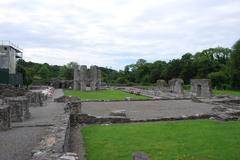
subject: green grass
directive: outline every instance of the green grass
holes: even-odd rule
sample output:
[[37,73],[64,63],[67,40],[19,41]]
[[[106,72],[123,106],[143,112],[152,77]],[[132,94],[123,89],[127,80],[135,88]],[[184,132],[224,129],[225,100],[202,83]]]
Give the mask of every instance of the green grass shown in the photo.
[[107,90],[103,90],[91,91],[85,92],[70,90],[64,90],[64,95],[69,96],[75,96],[79,97],[83,100],[123,100],[127,97],[130,97],[134,99],[151,99],[148,97],[137,95],[132,94],[128,93],[118,90],[113,89],[109,89]]
[[213,90],[213,94],[218,95],[225,95],[236,96],[240,96],[240,91],[230,90]]
[[131,160],[132,153],[138,151],[142,151],[148,154],[152,160],[236,160],[240,159],[240,121],[229,122],[225,122],[205,120],[196,120],[190,121],[164,122],[134,124],[122,124],[106,126],[93,125],[84,127],[82,130],[86,151],[87,160]]

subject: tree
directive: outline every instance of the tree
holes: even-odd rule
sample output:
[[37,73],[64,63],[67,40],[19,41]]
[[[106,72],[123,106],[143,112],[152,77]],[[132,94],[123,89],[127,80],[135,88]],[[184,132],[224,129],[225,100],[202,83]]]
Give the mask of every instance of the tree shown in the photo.
[[220,89],[226,89],[227,83],[229,79],[228,76],[223,72],[225,71],[220,71],[216,72],[213,72],[209,74],[208,73],[208,78],[211,79],[212,85],[212,86],[217,88]]
[[230,66],[231,82],[231,86],[235,89],[240,89],[240,40],[239,40],[233,45],[232,50],[233,50],[230,57]]
[[40,77],[44,80],[47,80],[49,77],[49,70],[46,65],[41,65],[43,66],[39,69],[38,73]]
[[188,84],[190,83],[190,79],[194,77],[196,74],[196,68],[193,63],[194,57],[191,53],[187,53],[183,55],[181,59],[181,67],[182,65],[180,76],[184,81],[184,83]]

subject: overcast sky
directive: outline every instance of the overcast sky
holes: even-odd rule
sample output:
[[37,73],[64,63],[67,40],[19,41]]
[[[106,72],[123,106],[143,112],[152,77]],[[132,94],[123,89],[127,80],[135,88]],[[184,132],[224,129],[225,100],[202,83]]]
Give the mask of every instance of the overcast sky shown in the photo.
[[78,62],[80,64],[106,66],[116,69],[121,69],[128,64],[135,63],[137,59],[142,58],[150,62],[157,60],[169,60],[175,58],[180,58],[184,53],[189,52],[194,53],[212,47],[222,46],[223,47],[231,47],[240,37],[240,0],[0,0],[0,39],[5,40],[9,40],[21,46],[24,50],[24,59],[27,61],[62,65],[72,61]]

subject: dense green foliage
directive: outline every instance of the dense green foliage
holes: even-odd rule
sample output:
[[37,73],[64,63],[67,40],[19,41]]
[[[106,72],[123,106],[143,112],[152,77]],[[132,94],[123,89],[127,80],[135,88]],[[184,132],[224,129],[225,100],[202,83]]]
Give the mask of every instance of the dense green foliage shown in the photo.
[[[117,76],[116,82],[120,83],[123,82],[127,82],[145,84],[150,84],[155,82],[160,79],[167,81],[173,78],[181,78],[184,80],[185,84],[189,84],[191,78],[210,78],[212,81],[214,87],[223,88],[230,88],[230,83],[229,62],[232,51],[231,49],[218,47],[216,48],[212,48],[199,52],[194,55],[190,53],[186,53],[179,59],[174,59],[168,62],[162,61],[156,61],[152,63],[148,63],[143,59],[139,59],[135,64],[127,65],[124,70],[119,72],[119,76]],[[125,74],[120,74],[123,72]],[[122,81],[117,81],[120,79]]]
[[123,100],[127,97],[131,97],[133,99],[149,99],[148,97],[137,95],[132,94],[128,93],[118,90],[109,89],[107,90],[101,90],[85,92],[70,90],[64,90],[64,95],[69,96],[76,96],[81,98],[81,100]]
[[239,40],[234,44],[233,49],[233,51],[231,55],[230,67],[231,69],[231,83],[232,87],[236,89],[240,89],[240,40]]
[[192,120],[187,121],[149,123],[116,125],[104,126],[95,125],[91,126],[87,126],[82,129],[83,137],[86,148],[86,156],[88,160],[105,160],[109,159],[114,160],[130,160],[133,152],[141,151],[147,153],[150,157],[151,160],[228,160],[239,159],[240,155],[239,149],[240,147],[240,122],[237,121],[233,122],[225,122],[205,120]]
[[25,62],[24,60],[20,59],[17,63],[17,71],[23,73],[24,77],[24,84],[28,85],[32,83],[33,80],[38,81],[47,81],[57,79],[65,79],[69,80],[73,79],[73,67],[75,64],[76,63],[72,62],[64,66],[50,65],[46,63],[42,64],[30,62]]
[[[177,59],[170,60],[169,62],[158,60],[152,63],[150,63],[143,59],[139,59],[135,64],[126,65],[124,70],[117,71],[109,68],[99,67],[102,72],[102,81],[108,83],[123,84],[132,85],[136,84],[147,85],[155,83],[159,79],[167,81],[173,78],[181,78],[184,80],[185,84],[189,84],[191,78],[208,78],[212,80],[212,84],[214,88],[221,89],[240,89],[240,40],[233,45],[232,49],[219,47],[215,48],[210,48],[194,54],[190,53],[183,54],[181,58]],[[64,66],[48,65],[47,63],[41,64],[29,62],[25,62],[23,59],[18,62],[18,67],[21,72],[25,74],[25,84],[30,84],[34,80],[68,79],[69,80],[73,79],[73,68],[76,63],[72,62]]]

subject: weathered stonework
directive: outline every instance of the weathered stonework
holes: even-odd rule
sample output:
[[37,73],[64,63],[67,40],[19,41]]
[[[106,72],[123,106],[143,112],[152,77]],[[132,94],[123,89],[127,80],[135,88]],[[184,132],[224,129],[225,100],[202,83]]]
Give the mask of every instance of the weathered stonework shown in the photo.
[[81,113],[81,101],[74,101],[76,102],[71,102],[67,103],[68,111],[69,109],[70,114],[76,114]]
[[211,81],[208,79],[191,79],[191,94],[192,96],[201,97],[210,97],[212,95],[211,90]]
[[14,122],[21,122],[25,119],[29,119],[31,115],[29,109],[29,102],[27,98],[25,97],[8,97],[4,99],[4,103],[10,106],[11,112],[11,121]]
[[0,107],[0,131],[5,130],[7,130],[11,128],[11,114],[10,107],[8,106],[3,105],[1,106]]
[[78,97],[64,96],[60,96],[62,97],[56,98],[55,97],[54,102],[66,103],[71,102],[80,101],[80,98]]
[[125,117],[117,116],[94,116],[86,114],[71,114],[70,117],[70,122],[71,126],[74,126],[78,124],[96,124],[113,123],[126,123],[130,122],[130,119]]
[[18,88],[11,85],[4,84],[0,84],[0,97],[4,98],[5,97],[13,97],[20,96],[24,96],[24,95],[26,92],[26,90],[22,88]]
[[50,82],[51,84],[50,85],[57,89],[57,88],[66,89],[73,88],[73,80],[57,80]]
[[184,94],[184,90],[183,87],[184,83],[182,79],[171,79],[173,80],[169,80],[168,85],[169,83],[170,91],[179,95],[183,95]]
[[88,70],[86,65],[81,65],[83,66],[76,66],[74,70],[74,90],[78,90],[85,91],[89,90],[93,91],[99,89],[100,89],[101,83],[101,71],[96,67],[98,66],[91,66]]
[[47,101],[47,97],[48,99],[47,95],[42,94],[44,93],[38,92],[30,92],[26,93],[26,96],[30,104],[30,106],[41,106],[46,105]]
[[167,87],[167,84],[165,80],[160,79],[159,81],[158,79],[156,83],[159,88],[162,88]]

